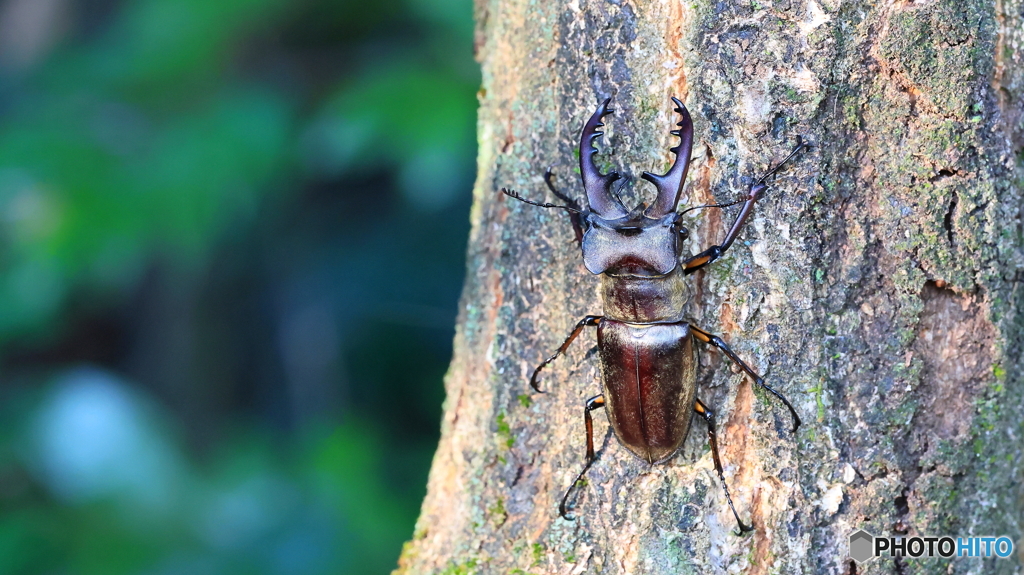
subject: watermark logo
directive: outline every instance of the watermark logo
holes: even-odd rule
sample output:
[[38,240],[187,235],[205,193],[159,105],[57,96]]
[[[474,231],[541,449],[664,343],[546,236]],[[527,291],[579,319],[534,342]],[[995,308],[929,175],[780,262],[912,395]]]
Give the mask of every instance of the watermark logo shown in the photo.
[[850,536],[850,549],[849,556],[859,563],[863,563],[875,557],[874,552],[874,537],[864,530],[858,530]]
[[943,558],[982,557],[1008,558],[1014,553],[1014,541],[1008,536],[990,537],[936,537],[932,536],[918,537],[876,537],[861,529],[850,535],[849,542],[849,557],[859,563],[863,563],[877,557],[939,557]]

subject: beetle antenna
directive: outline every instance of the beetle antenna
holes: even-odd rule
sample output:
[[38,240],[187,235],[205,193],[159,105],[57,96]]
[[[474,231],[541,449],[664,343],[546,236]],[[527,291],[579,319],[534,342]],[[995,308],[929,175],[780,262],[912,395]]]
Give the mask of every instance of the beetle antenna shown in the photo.
[[811,145],[803,141],[801,136],[797,136],[797,145],[787,157],[779,163],[776,167],[771,169],[755,182],[758,184],[762,184],[770,177],[774,175],[791,159],[799,152],[804,149],[809,149]]
[[746,197],[738,200],[726,203],[720,204],[710,204],[697,206],[686,209],[679,213],[680,215],[684,214],[689,211],[707,208],[723,208],[732,206],[746,201]]
[[501,192],[510,197],[528,204],[544,208],[552,208],[561,209],[578,214],[583,212],[570,206],[565,206],[548,203],[543,203],[529,200],[520,196],[516,191],[505,188],[501,188]]

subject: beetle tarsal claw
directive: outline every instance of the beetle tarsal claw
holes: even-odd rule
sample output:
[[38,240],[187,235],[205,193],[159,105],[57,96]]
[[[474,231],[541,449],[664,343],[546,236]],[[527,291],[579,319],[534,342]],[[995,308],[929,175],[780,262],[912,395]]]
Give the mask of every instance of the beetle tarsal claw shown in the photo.
[[737,536],[741,536],[739,537],[745,536],[749,533],[753,532],[755,530],[753,526],[748,526],[741,523],[738,531],[732,532]]
[[557,354],[546,360],[534,370],[530,380],[530,384],[531,388],[538,393],[546,393],[539,388],[539,375],[542,369],[547,365],[554,359],[558,357],[559,354]]

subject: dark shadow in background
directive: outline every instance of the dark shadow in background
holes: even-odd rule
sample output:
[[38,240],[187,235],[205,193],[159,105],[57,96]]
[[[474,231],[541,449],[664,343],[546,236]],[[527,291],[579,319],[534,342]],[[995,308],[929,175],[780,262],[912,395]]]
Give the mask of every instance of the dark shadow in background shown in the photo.
[[477,68],[472,59],[471,3],[467,0],[217,0],[0,0],[0,573],[356,574],[389,572],[413,527],[439,429],[440,407],[462,277],[474,163]]

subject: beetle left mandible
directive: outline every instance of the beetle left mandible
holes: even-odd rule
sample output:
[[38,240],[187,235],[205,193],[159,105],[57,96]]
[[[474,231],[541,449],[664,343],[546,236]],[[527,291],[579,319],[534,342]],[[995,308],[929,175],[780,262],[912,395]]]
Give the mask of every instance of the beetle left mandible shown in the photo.
[[566,506],[571,493],[595,460],[591,411],[607,406],[610,423],[617,439],[636,456],[653,465],[669,459],[680,449],[689,429],[693,412],[705,419],[715,467],[741,532],[753,530],[739,518],[726,483],[717,445],[715,413],[696,397],[695,342],[716,346],[758,384],[781,401],[792,414],[794,433],[802,422],[790,402],[741,360],[722,339],[684,321],[684,310],[688,300],[684,277],[718,259],[734,242],[771,177],[806,144],[800,143],[784,161],[752,184],[747,196],[735,202],[689,208],[720,207],[743,203],[739,213],[723,241],[687,259],[682,259],[682,245],[688,234],[677,207],[690,160],[694,127],[685,105],[673,98],[681,120],[672,134],[680,138],[680,144],[671,150],[677,158],[664,176],[644,172],[642,177],[656,186],[658,192],[654,203],[627,210],[612,192],[612,184],[620,177],[615,171],[603,175],[594,163],[594,141],[602,135],[603,118],[612,112],[606,99],[584,126],[580,146],[580,168],[588,205],[585,209],[553,187],[550,169],[544,178],[552,192],[568,205],[561,206],[522,199],[515,191],[502,189],[507,196],[540,207],[569,210],[587,271],[600,276],[604,315],[591,315],[581,319],[556,352],[536,368],[529,383],[539,393],[538,380],[541,369],[563,353],[585,327],[596,326],[604,392],[589,399],[585,404],[586,463],[563,497],[559,509],[561,517],[568,518]]

